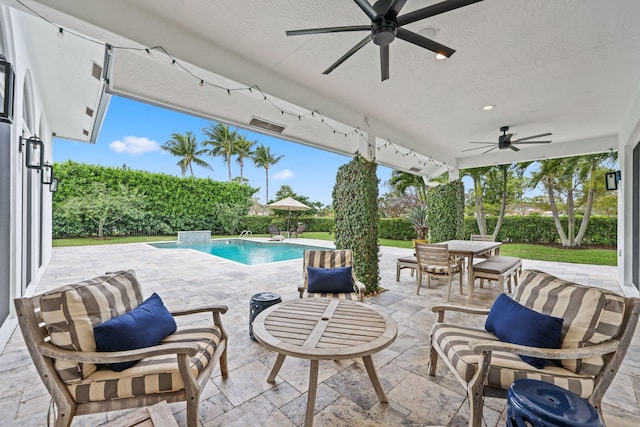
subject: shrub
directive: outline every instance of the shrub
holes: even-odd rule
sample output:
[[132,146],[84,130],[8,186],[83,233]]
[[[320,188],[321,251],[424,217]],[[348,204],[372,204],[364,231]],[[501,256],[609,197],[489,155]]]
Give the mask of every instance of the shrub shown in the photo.
[[351,161],[338,169],[333,194],[333,206],[335,214],[335,244],[338,249],[352,249],[354,256],[354,268],[356,276],[366,287],[366,293],[376,292],[379,288],[378,239],[378,180],[376,174],[377,166],[375,162],[370,162],[357,154]]

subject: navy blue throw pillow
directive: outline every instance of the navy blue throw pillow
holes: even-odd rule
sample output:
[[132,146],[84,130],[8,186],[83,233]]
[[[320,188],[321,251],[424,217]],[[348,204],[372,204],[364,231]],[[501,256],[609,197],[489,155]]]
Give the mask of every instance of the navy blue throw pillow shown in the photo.
[[308,281],[308,292],[313,293],[343,293],[354,292],[352,274],[352,267],[328,268],[323,268],[307,267]]
[[[559,348],[561,343],[561,335],[563,319],[539,313],[518,303],[505,294],[501,294],[493,303],[484,328],[495,335],[499,339],[504,342],[542,348]],[[544,368],[549,361],[545,359],[526,356],[520,356],[522,360],[539,369]]]
[[[133,310],[98,325],[93,328],[96,344],[96,351],[101,352],[124,351],[154,346],[166,337],[176,331],[177,326],[173,317],[164,305],[160,297],[155,293]],[[104,366],[118,372],[122,371],[135,365],[139,361],[128,361]]]

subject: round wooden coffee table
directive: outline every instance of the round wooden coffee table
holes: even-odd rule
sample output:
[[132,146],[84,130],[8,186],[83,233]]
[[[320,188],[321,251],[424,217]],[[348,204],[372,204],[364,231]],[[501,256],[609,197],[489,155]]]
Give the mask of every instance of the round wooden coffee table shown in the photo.
[[253,324],[253,332],[256,339],[270,349],[278,353],[276,361],[267,381],[273,383],[287,355],[311,360],[308,397],[305,421],[305,426],[312,426],[315,407],[319,360],[330,360],[362,358],[367,372],[380,401],[386,403],[387,399],[378,379],[372,360],[371,355],[389,346],[397,337],[397,324],[388,314],[379,311],[373,306],[354,301],[325,298],[307,298],[281,303],[268,308],[257,316]]

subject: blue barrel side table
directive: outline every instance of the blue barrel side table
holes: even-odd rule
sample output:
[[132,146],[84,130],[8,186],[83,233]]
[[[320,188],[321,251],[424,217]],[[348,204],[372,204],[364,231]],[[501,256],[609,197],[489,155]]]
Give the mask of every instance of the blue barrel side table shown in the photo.
[[531,379],[521,379],[513,382],[507,392],[507,427],[514,427],[600,427],[604,426],[595,408],[587,401],[574,393],[553,384]]
[[275,304],[282,302],[282,298],[279,294],[270,292],[264,292],[253,295],[250,301],[250,312],[249,331],[250,337],[253,341],[257,341],[253,333],[253,322],[257,315],[264,310],[269,307]]

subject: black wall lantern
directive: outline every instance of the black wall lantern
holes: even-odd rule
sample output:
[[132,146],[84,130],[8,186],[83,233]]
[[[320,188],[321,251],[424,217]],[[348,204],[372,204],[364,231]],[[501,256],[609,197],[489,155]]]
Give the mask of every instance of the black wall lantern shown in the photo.
[[4,122],[13,123],[13,109],[14,87],[14,73],[12,64],[8,62],[4,56],[0,55],[0,122]]
[[50,185],[50,189],[49,187],[50,192],[57,192],[58,186],[58,182],[59,184],[58,178],[54,177],[53,176]]
[[621,172],[619,171],[612,171],[605,174],[606,188],[608,190],[617,190],[618,188],[618,184],[621,178]]
[[54,179],[53,165],[46,161],[42,167],[41,183],[44,185],[45,184],[52,184],[52,180]]
[[42,169],[44,162],[44,148],[42,140],[40,138],[33,136],[35,137],[26,138],[20,137],[20,151],[22,151],[22,147],[26,144],[25,151],[26,149],[26,167],[30,169]]

